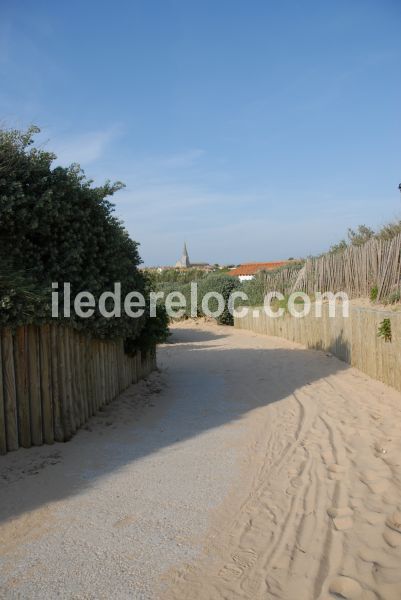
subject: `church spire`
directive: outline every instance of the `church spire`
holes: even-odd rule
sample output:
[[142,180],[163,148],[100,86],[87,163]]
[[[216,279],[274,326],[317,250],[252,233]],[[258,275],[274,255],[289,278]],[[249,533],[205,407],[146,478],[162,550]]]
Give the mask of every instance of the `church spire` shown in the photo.
[[179,261],[177,261],[176,266],[176,267],[181,268],[189,268],[190,266],[190,262],[186,244],[184,241],[184,245],[182,255]]

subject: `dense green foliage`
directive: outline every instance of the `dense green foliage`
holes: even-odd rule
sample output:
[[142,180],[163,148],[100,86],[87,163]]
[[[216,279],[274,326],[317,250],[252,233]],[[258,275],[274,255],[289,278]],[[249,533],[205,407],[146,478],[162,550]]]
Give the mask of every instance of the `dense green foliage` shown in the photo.
[[[210,273],[199,280],[190,280],[197,284],[197,302],[194,316],[203,316],[202,299],[208,292],[216,292],[222,295],[224,299],[224,311],[216,320],[221,324],[233,325],[233,318],[229,310],[228,301],[232,292],[237,291],[246,294],[247,299],[237,298],[235,302],[235,308],[242,306],[259,306],[263,305],[266,294],[271,291],[281,292],[284,296],[284,301],[272,301],[275,306],[286,308],[290,291],[293,282],[304,263],[300,261],[294,261],[290,266],[284,265],[270,271],[262,271],[256,274],[254,279],[240,282],[238,278],[219,272]],[[185,297],[186,308],[184,314],[186,318],[191,316],[191,282],[182,283],[171,277],[171,281],[154,282],[154,290],[164,292],[163,303],[170,292],[179,292]],[[208,304],[210,312],[216,311],[218,304],[216,298],[211,298]],[[299,299],[297,303],[303,303]]]
[[14,324],[30,322],[32,319],[32,315],[36,315],[38,320],[44,319],[50,310],[49,299],[49,295],[42,289],[38,285],[26,272],[21,272],[17,271],[10,266],[10,262],[3,257],[5,256],[0,256],[0,324],[5,324],[9,323]]
[[[216,319],[218,323],[222,324],[233,325],[233,318],[228,309],[228,302],[231,292],[240,288],[240,284],[237,278],[228,275],[215,273],[211,273],[198,280],[192,280],[186,283],[176,282],[165,282],[159,283],[154,286],[155,291],[161,291],[165,294],[161,304],[162,306],[169,293],[178,292],[184,296],[186,305],[184,313],[184,317],[197,316],[205,316],[202,307],[202,300],[207,293],[211,292],[221,294],[224,300],[224,309],[221,315]],[[195,314],[191,316],[191,282],[197,283],[197,300],[195,308]],[[211,297],[208,303],[208,307],[211,312],[215,312],[219,306],[216,298]]]
[[[51,284],[56,281],[61,289],[64,282],[71,283],[71,299],[80,291],[90,291],[97,301],[101,293],[113,289],[114,282],[121,282],[122,299],[130,291],[146,292],[147,278],[138,268],[140,261],[137,243],[131,239],[121,223],[113,214],[113,206],[108,198],[124,186],[119,182],[95,187],[78,166],[52,168],[53,154],[33,146],[33,136],[39,129],[31,128],[26,132],[12,131],[0,131],[0,257],[0,300],[1,304],[0,323],[13,325],[50,319]],[[97,310],[92,317],[85,319],[71,318],[75,327],[84,328],[101,337],[146,338],[146,332],[149,328],[149,318],[131,319],[122,312],[121,318],[103,318]]]
[[238,305],[259,306],[263,306],[264,300],[266,294],[264,281],[260,275],[256,275],[254,279],[241,282],[240,287],[241,291],[247,295],[248,301],[239,301]]
[[153,350],[156,344],[167,341],[169,334],[168,326],[169,324],[169,318],[163,305],[159,305],[157,308],[157,317],[149,318],[149,306],[147,306],[147,318],[145,327],[142,329],[137,337],[132,337],[132,336],[125,338],[124,343],[125,352],[128,354],[133,354],[137,349],[146,351]]
[[[231,293],[240,288],[240,284],[237,278],[227,275],[211,275],[199,283],[199,293],[200,303],[199,310],[200,314],[203,314],[201,303],[204,296],[209,292],[221,294],[224,300],[224,309],[220,316],[217,319],[218,324],[233,325],[233,317],[230,312],[228,306],[228,301]],[[211,297],[209,303],[208,301],[209,310],[213,312],[218,309],[218,303],[216,298]]]

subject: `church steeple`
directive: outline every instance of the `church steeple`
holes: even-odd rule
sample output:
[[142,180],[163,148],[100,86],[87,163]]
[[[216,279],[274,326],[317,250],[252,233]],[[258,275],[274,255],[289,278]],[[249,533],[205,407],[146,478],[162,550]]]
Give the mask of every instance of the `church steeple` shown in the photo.
[[179,261],[177,261],[176,266],[178,268],[189,268],[190,266],[190,262],[188,253],[185,241],[184,244],[182,255]]

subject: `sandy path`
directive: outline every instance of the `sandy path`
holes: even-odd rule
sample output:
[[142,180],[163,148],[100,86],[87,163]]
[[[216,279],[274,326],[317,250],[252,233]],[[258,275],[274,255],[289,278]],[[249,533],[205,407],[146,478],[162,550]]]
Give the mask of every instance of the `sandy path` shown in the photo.
[[324,353],[308,351],[287,342],[242,331],[190,323],[175,330],[173,342],[160,350],[162,373],[133,388],[99,415],[68,444],[16,452],[0,459],[0,596],[7,598],[86,598],[263,599],[304,600],[336,598],[401,599],[401,480],[401,394],[369,378]]

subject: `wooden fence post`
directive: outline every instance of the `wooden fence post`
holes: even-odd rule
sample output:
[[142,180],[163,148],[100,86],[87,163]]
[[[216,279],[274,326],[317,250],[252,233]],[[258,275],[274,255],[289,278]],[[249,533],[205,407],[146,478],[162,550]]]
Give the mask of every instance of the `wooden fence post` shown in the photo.
[[0,329],[0,455],[23,446],[66,441],[100,408],[109,403],[132,384],[148,373],[154,363],[149,354],[144,355],[142,360],[139,350],[132,358],[125,354],[123,340],[108,341],[93,339],[70,328],[54,324],[45,324],[40,326],[32,325],[19,327],[14,334],[10,328]]
[[45,443],[50,444],[54,442],[53,404],[51,373],[50,350],[50,325],[42,325],[39,330],[40,365],[41,381],[41,398],[42,410],[43,432],[43,439]]
[[60,332],[62,332],[62,342],[64,358],[64,364],[63,375],[65,390],[65,395],[63,399],[63,424],[67,441],[71,438],[75,431],[75,425],[73,408],[72,387],[72,383],[71,362],[70,358],[69,335],[70,332],[68,327],[63,327]]
[[0,340],[0,454],[2,455],[7,452],[6,428],[5,417],[4,391],[3,388],[3,364],[2,360],[1,339]]
[[18,430],[19,436],[19,442],[22,447],[27,448],[31,446],[30,413],[29,399],[28,378],[27,341],[27,326],[21,326],[16,331],[14,338],[15,343],[14,346],[15,375],[17,397]]
[[41,384],[39,339],[38,328],[33,325],[29,325],[27,329],[27,354],[29,378],[29,398],[30,412],[31,440],[33,445],[42,445],[43,441],[42,424]]
[[62,420],[62,408],[64,389],[62,378],[60,375],[60,366],[62,345],[60,341],[60,327],[57,325],[51,325],[51,371],[52,387],[53,409],[54,435],[55,441],[61,442],[65,441],[64,430]]
[[5,328],[2,332],[1,340],[2,344],[3,374],[4,404],[6,435],[6,443],[8,451],[12,451],[17,449],[19,445],[18,433],[17,406],[15,375],[13,349],[13,337],[10,328]]

